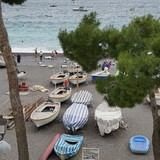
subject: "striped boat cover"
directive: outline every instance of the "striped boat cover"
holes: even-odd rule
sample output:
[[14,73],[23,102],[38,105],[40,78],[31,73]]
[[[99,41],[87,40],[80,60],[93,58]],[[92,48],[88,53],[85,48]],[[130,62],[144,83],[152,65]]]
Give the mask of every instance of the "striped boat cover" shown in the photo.
[[88,120],[88,109],[86,105],[82,104],[73,103],[66,111],[63,116],[63,122],[65,126],[68,130],[73,131],[80,129],[78,128],[83,128],[83,127],[86,123]]
[[79,103],[83,104],[88,105],[91,103],[92,99],[92,94],[87,91],[78,91],[80,92],[76,92],[76,93],[72,95],[71,99],[72,103]]
[[[63,134],[62,135],[58,140],[55,145],[54,148],[55,153],[60,157],[65,157],[63,158],[67,159],[75,155],[79,150],[83,142],[83,136],[75,136],[71,135]],[[70,143],[67,142],[72,142],[72,144]],[[73,142],[77,142],[78,143],[73,143]]]

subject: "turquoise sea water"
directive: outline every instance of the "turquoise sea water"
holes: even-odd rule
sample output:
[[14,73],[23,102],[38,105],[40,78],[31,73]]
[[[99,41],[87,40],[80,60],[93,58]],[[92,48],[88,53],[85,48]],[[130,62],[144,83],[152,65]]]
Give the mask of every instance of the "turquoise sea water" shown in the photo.
[[[50,52],[55,49],[58,51],[62,51],[61,47],[59,43],[58,36],[59,29],[67,29],[68,31],[73,30],[76,28],[84,15],[90,12],[95,11],[97,12],[97,18],[101,23],[102,28],[109,25],[113,25],[118,28],[120,28],[124,25],[130,23],[131,19],[137,16],[142,16],[150,13],[156,18],[160,17],[160,0],[75,0],[75,4],[70,0],[27,0],[24,4],[19,6],[15,5],[14,6],[10,6],[6,4],[2,4],[2,8],[3,12],[4,22],[7,29],[12,51],[17,52],[32,52],[36,46],[40,50]],[[73,7],[78,7],[81,6],[86,6],[89,12],[81,12],[73,11]],[[50,7],[54,5],[57,7]]]

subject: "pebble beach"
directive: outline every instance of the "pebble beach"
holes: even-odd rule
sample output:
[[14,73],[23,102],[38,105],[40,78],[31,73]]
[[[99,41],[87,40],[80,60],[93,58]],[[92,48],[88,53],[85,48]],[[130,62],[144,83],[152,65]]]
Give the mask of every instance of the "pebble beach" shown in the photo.
[[[103,95],[102,95],[96,91],[95,84],[92,80],[91,75],[93,72],[88,74],[87,82],[80,84],[78,90],[86,90],[93,94],[93,99],[92,104],[88,106],[89,112],[89,119],[83,129],[78,131],[77,135],[84,135],[84,141],[80,150],[71,160],[82,160],[82,147],[93,148],[99,148],[99,160],[153,160],[153,153],[152,144],[150,145],[150,149],[148,153],[140,155],[138,154],[133,154],[130,150],[129,145],[129,141],[132,136],[139,135],[143,135],[147,137],[150,141],[152,143],[152,136],[153,126],[151,109],[148,103],[137,104],[133,109],[127,109],[129,108],[122,109],[123,120],[128,124],[128,130],[121,128],[110,133],[102,137],[99,132],[94,117],[94,113],[97,106],[103,102]],[[55,60],[43,59],[42,64],[47,65],[44,67],[40,66],[37,61],[36,63],[32,54],[22,54],[21,57],[21,62],[17,64],[19,71],[26,71],[26,77],[24,80],[20,80],[20,83],[25,82],[28,86],[39,85],[44,86],[49,92],[41,92],[39,91],[31,92],[27,95],[20,95],[22,105],[30,104],[36,102],[40,97],[44,97],[47,100],[49,93],[55,89],[55,87],[50,81],[50,76],[57,72],[66,70],[60,66],[64,64],[65,57],[59,53]],[[30,119],[25,122],[27,135],[28,145],[30,160],[40,160],[42,155],[56,134],[60,132],[63,133],[67,133],[62,121],[61,121],[64,113],[68,107],[72,104],[70,99],[61,104],[61,108],[60,113],[57,120],[39,128],[38,129]],[[8,86],[8,80],[7,75],[6,68],[0,68],[0,111],[2,115],[8,115],[11,109],[9,97],[6,93],[9,91]],[[11,150],[9,153],[0,155],[0,160],[18,160],[17,140],[16,139],[15,128],[7,131],[5,135],[4,140],[11,145]],[[116,72],[116,65],[111,65],[110,72],[113,76]],[[59,157],[54,153],[48,158],[50,159],[59,160]],[[70,87],[72,87],[72,94],[76,93],[77,89],[75,85],[69,84]],[[52,68],[47,66],[49,65],[55,66]],[[100,61],[99,64],[103,64],[103,61]],[[57,84],[57,86],[61,86],[63,84]],[[113,60],[111,64],[115,64]],[[97,71],[101,71],[100,67]]]

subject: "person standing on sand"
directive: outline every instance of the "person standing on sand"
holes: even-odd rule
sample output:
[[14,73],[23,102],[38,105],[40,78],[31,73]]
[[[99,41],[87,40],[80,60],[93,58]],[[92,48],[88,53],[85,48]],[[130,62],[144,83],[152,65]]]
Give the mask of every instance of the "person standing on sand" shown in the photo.
[[38,55],[37,48],[35,48],[34,52],[35,50],[34,54],[35,62],[37,62]]
[[52,50],[51,56],[51,60],[54,60],[55,56],[54,50],[53,52]]
[[19,53],[17,56],[17,62],[20,63],[21,59],[21,57]]
[[42,62],[43,56],[43,52],[41,50],[40,52],[40,62]]

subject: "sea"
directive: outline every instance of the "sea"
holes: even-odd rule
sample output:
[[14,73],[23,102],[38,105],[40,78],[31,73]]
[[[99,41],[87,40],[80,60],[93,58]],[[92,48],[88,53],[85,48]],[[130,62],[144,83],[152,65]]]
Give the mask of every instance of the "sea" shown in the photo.
[[[5,26],[7,30],[10,44],[13,52],[19,52],[23,53],[34,52],[34,50],[37,46],[38,51],[49,52],[56,50],[62,54],[63,51],[59,42],[58,35],[59,31],[65,29],[69,32],[76,29],[81,21],[84,15],[93,12],[97,12],[97,20],[99,20],[101,24],[100,26],[102,29],[106,27],[111,25],[119,29],[121,29],[123,25],[128,25],[132,19],[138,16],[143,16],[148,14],[152,14],[156,18],[160,18],[160,0],[27,0],[21,5],[15,5],[11,6],[2,2],[2,9],[4,21]],[[81,6],[85,6],[88,10],[87,12],[73,11],[73,9]]]

